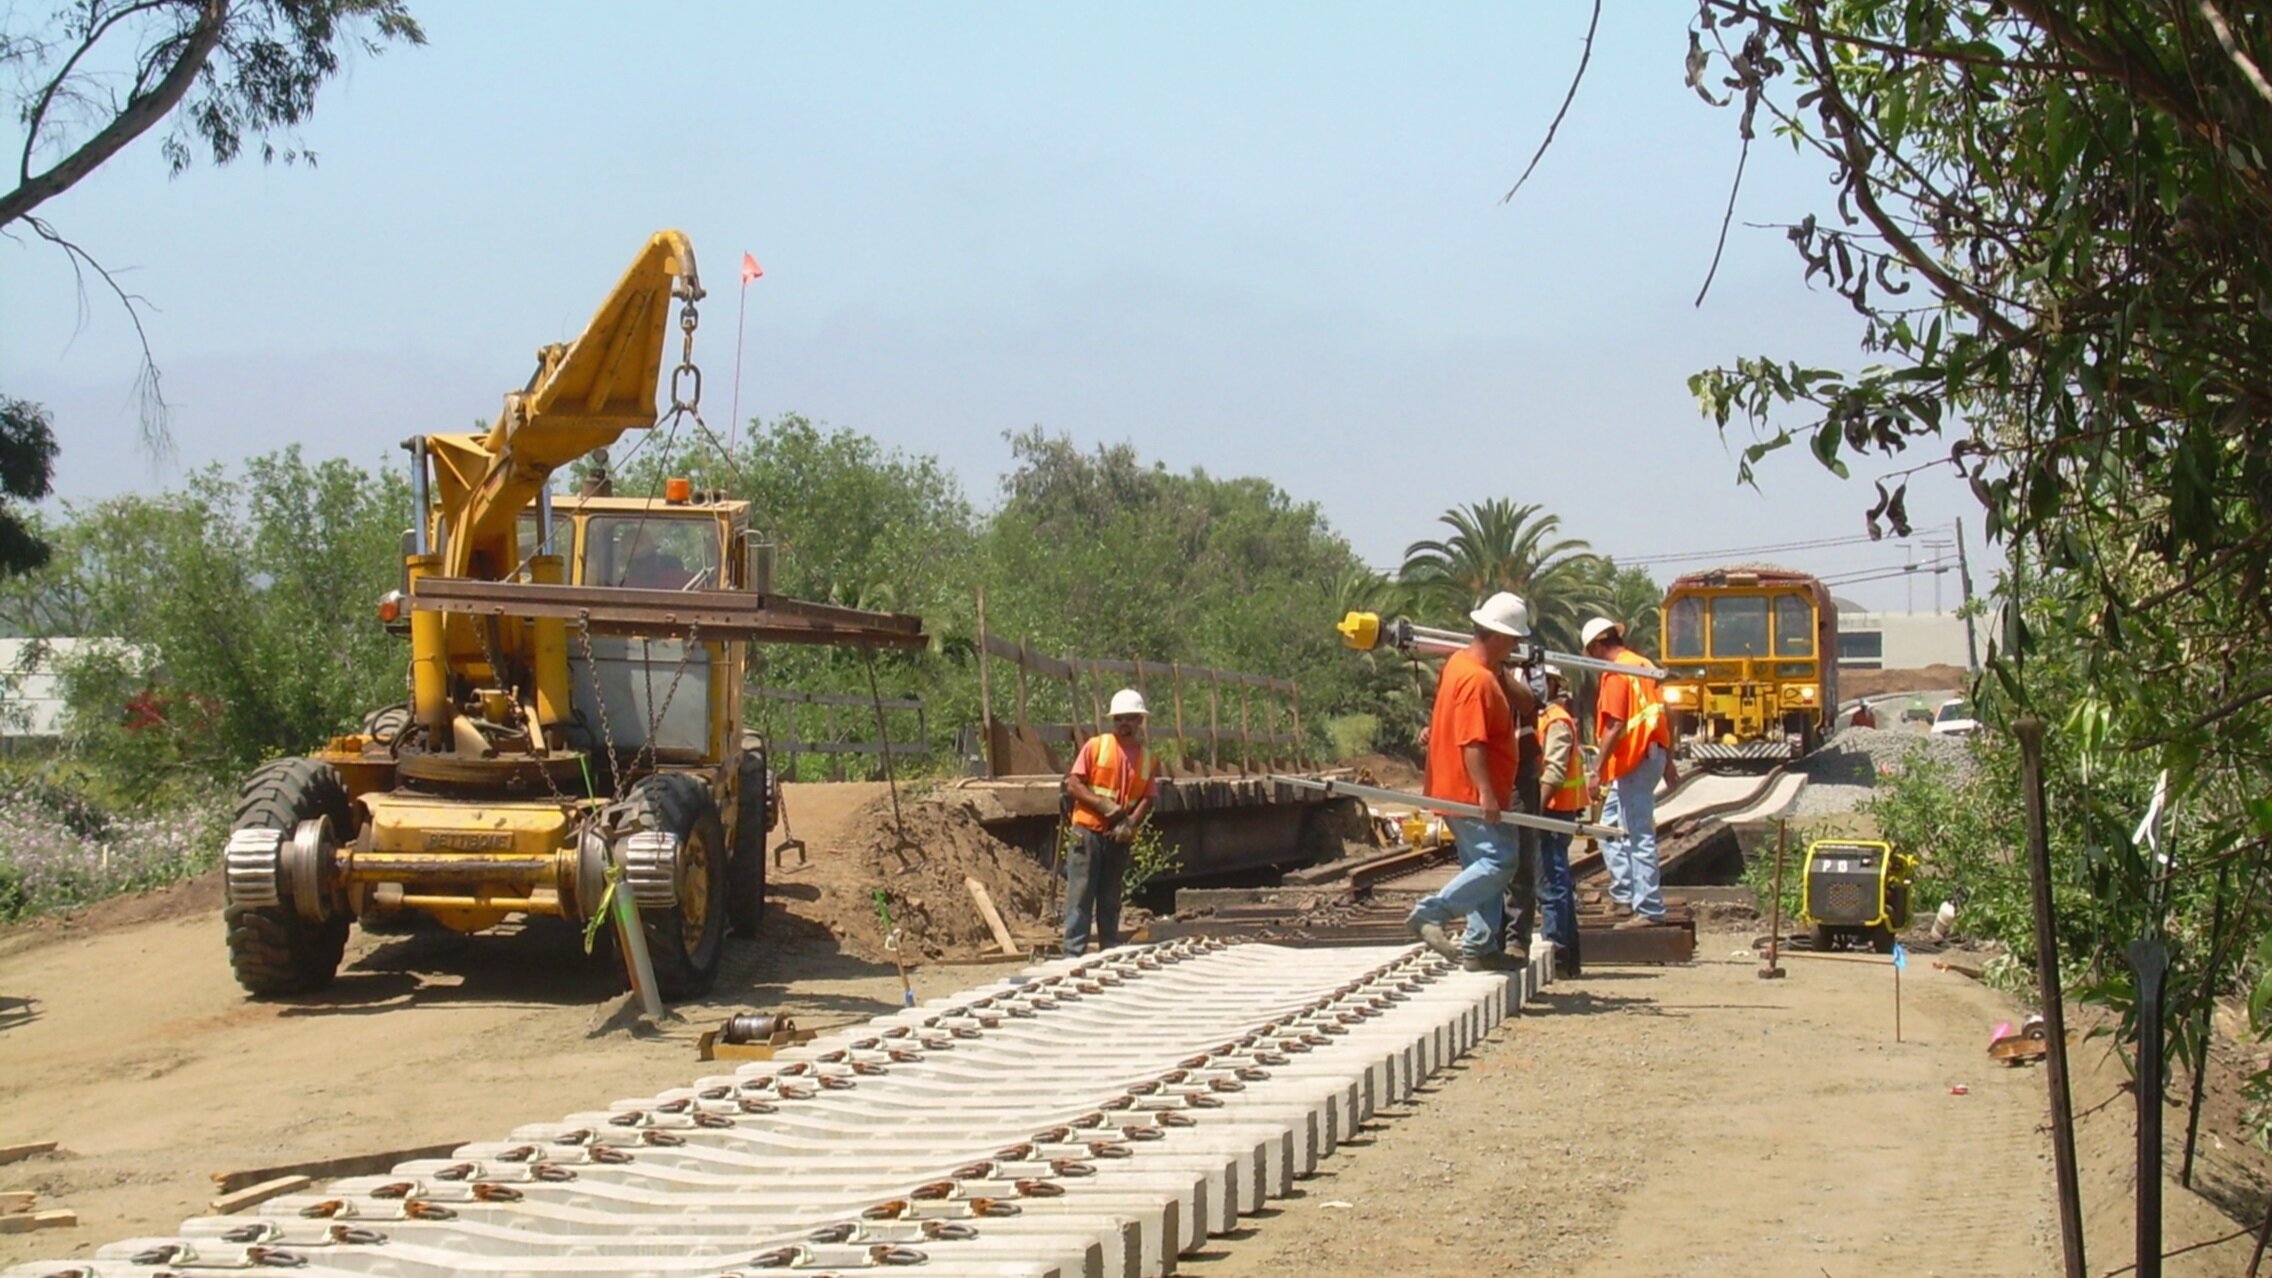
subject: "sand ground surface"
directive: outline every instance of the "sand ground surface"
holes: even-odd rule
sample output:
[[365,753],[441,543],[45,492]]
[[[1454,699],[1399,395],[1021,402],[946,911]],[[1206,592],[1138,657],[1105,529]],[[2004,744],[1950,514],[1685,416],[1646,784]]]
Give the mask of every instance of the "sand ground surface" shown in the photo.
[[[1902,979],[1902,1041],[1894,1041],[1892,973],[1881,963],[1792,958],[1786,980],[1759,981],[1747,934],[1709,933],[1689,967],[1602,968],[1556,987],[1402,1108],[1383,1115],[1287,1198],[1183,1263],[1203,1276],[1323,1274],[2031,1275],[2059,1272],[2043,1070],[1993,1065],[1983,1051],[1993,1025],[2018,1018],[2007,998],[1918,955]],[[0,1237],[0,1264],[83,1255],[116,1238],[164,1232],[206,1208],[214,1173],[503,1135],[510,1128],[683,1083],[703,1073],[694,1040],[731,1010],[787,1011],[812,1028],[865,1019],[900,1002],[899,971],[852,950],[815,910],[823,871],[777,877],[764,939],[733,944],[717,992],[662,1029],[635,1029],[613,972],[583,960],[570,929],[538,923],[471,938],[440,931],[353,938],[341,980],[318,996],[249,1002],[232,982],[222,945],[217,887],[193,885],[0,937],[0,1144],[55,1139],[57,1151],[0,1168],[0,1186],[78,1213],[77,1227]],[[2077,1043],[2076,1068],[2094,1276],[2130,1260],[2130,1099],[2103,1042]],[[852,787],[801,787],[791,818],[821,858],[878,794]],[[2172,1249],[2236,1232],[2234,1220],[2171,1185],[2164,1239]],[[997,981],[1007,966],[922,964],[908,978],[924,997]],[[2238,1237],[2170,1260],[2171,1276],[2240,1274],[2253,1240]],[[2204,1158],[2239,1159],[2230,1132],[2210,1132]]]

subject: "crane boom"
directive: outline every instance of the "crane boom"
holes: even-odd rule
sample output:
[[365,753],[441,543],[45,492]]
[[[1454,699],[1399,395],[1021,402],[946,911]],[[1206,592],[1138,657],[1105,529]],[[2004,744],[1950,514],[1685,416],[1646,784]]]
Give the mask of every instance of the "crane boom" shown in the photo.
[[540,348],[537,369],[524,390],[507,393],[500,416],[485,434],[435,434],[425,441],[433,461],[442,528],[440,576],[497,579],[510,575],[520,561],[515,539],[518,517],[559,468],[635,429],[651,429],[671,304],[675,298],[690,305],[703,297],[691,244],[683,233],[670,229],[654,234],[574,342]]

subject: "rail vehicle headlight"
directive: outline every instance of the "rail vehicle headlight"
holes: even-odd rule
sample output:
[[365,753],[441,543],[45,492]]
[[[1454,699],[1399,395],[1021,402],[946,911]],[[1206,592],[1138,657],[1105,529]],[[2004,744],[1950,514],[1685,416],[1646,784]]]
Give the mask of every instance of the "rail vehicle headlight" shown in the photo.
[[1802,700],[1813,701],[1817,695],[1817,689],[1811,685],[1805,685],[1798,690],[1798,695]]
[[1669,687],[1664,690],[1664,701],[1669,705],[1681,705],[1687,700],[1687,690],[1679,687]]

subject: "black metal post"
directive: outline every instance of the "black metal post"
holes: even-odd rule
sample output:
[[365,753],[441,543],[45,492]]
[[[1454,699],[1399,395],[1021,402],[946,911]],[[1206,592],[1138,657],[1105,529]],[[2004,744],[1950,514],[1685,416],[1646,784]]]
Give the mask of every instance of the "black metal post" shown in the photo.
[[2135,1268],[2138,1278],[2161,1278],[2161,1218],[2162,1114],[2164,1079],[2164,985],[2168,964],[2167,948],[2157,936],[2132,941],[2126,949],[2137,979],[2138,1043],[2137,1067]]
[[2194,1061],[2187,1129],[2182,1156],[2180,1180],[2184,1187],[2191,1189],[2200,1118],[2204,1099],[2206,1070],[2212,1041],[2212,1015],[2215,1004],[2215,974],[2220,961],[2230,867],[2228,863],[2220,865],[2210,931],[2205,951],[2208,957],[2199,992],[2200,1012],[2196,1038],[2198,1045]]
[[2027,714],[2013,724],[2021,748],[2038,976],[2047,1038],[2046,1072],[2051,1119],[2065,1278],[2085,1278],[2086,1267],[2072,1107],[2054,917],[2043,764],[2044,724],[2042,718]]

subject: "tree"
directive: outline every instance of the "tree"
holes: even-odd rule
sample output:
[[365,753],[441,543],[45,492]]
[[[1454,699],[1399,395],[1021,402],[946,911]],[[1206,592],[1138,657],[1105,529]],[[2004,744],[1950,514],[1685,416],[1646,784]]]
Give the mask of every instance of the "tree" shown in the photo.
[[251,141],[265,160],[316,160],[289,135],[312,114],[319,88],[339,70],[341,53],[350,43],[373,56],[391,42],[424,44],[424,34],[401,0],[77,0],[42,19],[20,22],[13,10],[0,17],[0,62],[20,85],[14,105],[25,130],[15,187],[0,194],[0,228],[26,218],[181,108],[161,150],[172,173],[185,171],[201,146],[215,164],[228,164]]
[[[137,384],[145,442],[155,449],[166,444],[165,401],[135,298],[92,255],[37,213],[163,120],[175,120],[161,148],[171,174],[186,170],[200,146],[215,165],[227,164],[253,143],[264,160],[317,161],[290,133],[312,114],[319,88],[339,70],[341,54],[350,44],[373,56],[391,42],[423,44],[425,36],[401,0],[75,0],[34,19],[12,7],[0,9],[0,70],[12,86],[11,105],[24,130],[14,186],[0,193],[0,232],[20,224],[66,253],[77,271],[92,271],[127,312],[142,347]],[[56,449],[47,415],[35,406],[0,395],[0,574],[45,560],[45,544],[5,508],[5,500],[45,497]]]
[[[1794,218],[1785,229],[1811,280],[1820,275],[1860,316],[1869,366],[1856,373],[1754,357],[1696,375],[1690,385],[1723,431],[1739,417],[1754,429],[1738,474],[1750,481],[1764,456],[1801,439],[1834,472],[1873,455],[1905,464],[1877,484],[1868,526],[1906,533],[1906,479],[1945,467],[1966,479],[2013,562],[1982,702],[1991,722],[2030,712],[2062,727],[2050,759],[2054,842],[2064,906],[2062,956],[2087,973],[2086,994],[2128,1012],[2132,995],[2123,945],[2141,935],[2175,942],[2174,1001],[2201,1008],[2217,993],[2249,990],[2257,1030],[2272,1031],[2272,926],[2258,889],[2272,856],[2272,641],[2262,624],[2272,588],[2272,234],[2272,17],[2260,6],[2132,0],[1701,0],[1690,38],[1689,83],[1714,103],[1740,104],[1739,136],[1747,150],[1758,118],[1827,165],[1838,197],[1833,211]],[[2165,872],[2138,842],[2140,808],[2160,782],[2183,841]],[[2198,1023],[2176,1011],[2172,1047],[2198,1050]]]
[[1521,595],[1530,606],[1533,630],[1543,641],[1560,650],[1574,650],[1587,598],[1586,585],[1595,560],[1585,540],[1557,537],[1561,520],[1536,503],[1519,505],[1508,499],[1493,499],[1453,508],[1438,519],[1453,530],[1448,538],[1415,542],[1406,549],[1400,579],[1442,618],[1459,618],[1489,594],[1504,590]]
[[49,494],[56,447],[48,416],[39,405],[0,396],[0,582],[46,564],[50,552],[39,534],[37,520],[19,512],[16,502],[36,502]]
[[335,460],[309,465],[295,448],[249,460],[237,476],[216,467],[197,472],[178,490],[155,497],[125,496],[76,511],[55,539],[55,559],[20,585],[52,597],[77,631],[124,641],[62,669],[73,747],[129,778],[178,774],[226,780],[265,757],[303,752],[356,725],[364,712],[404,698],[408,647],[384,631],[372,611],[379,596],[400,581],[399,539],[408,496],[405,480]]

